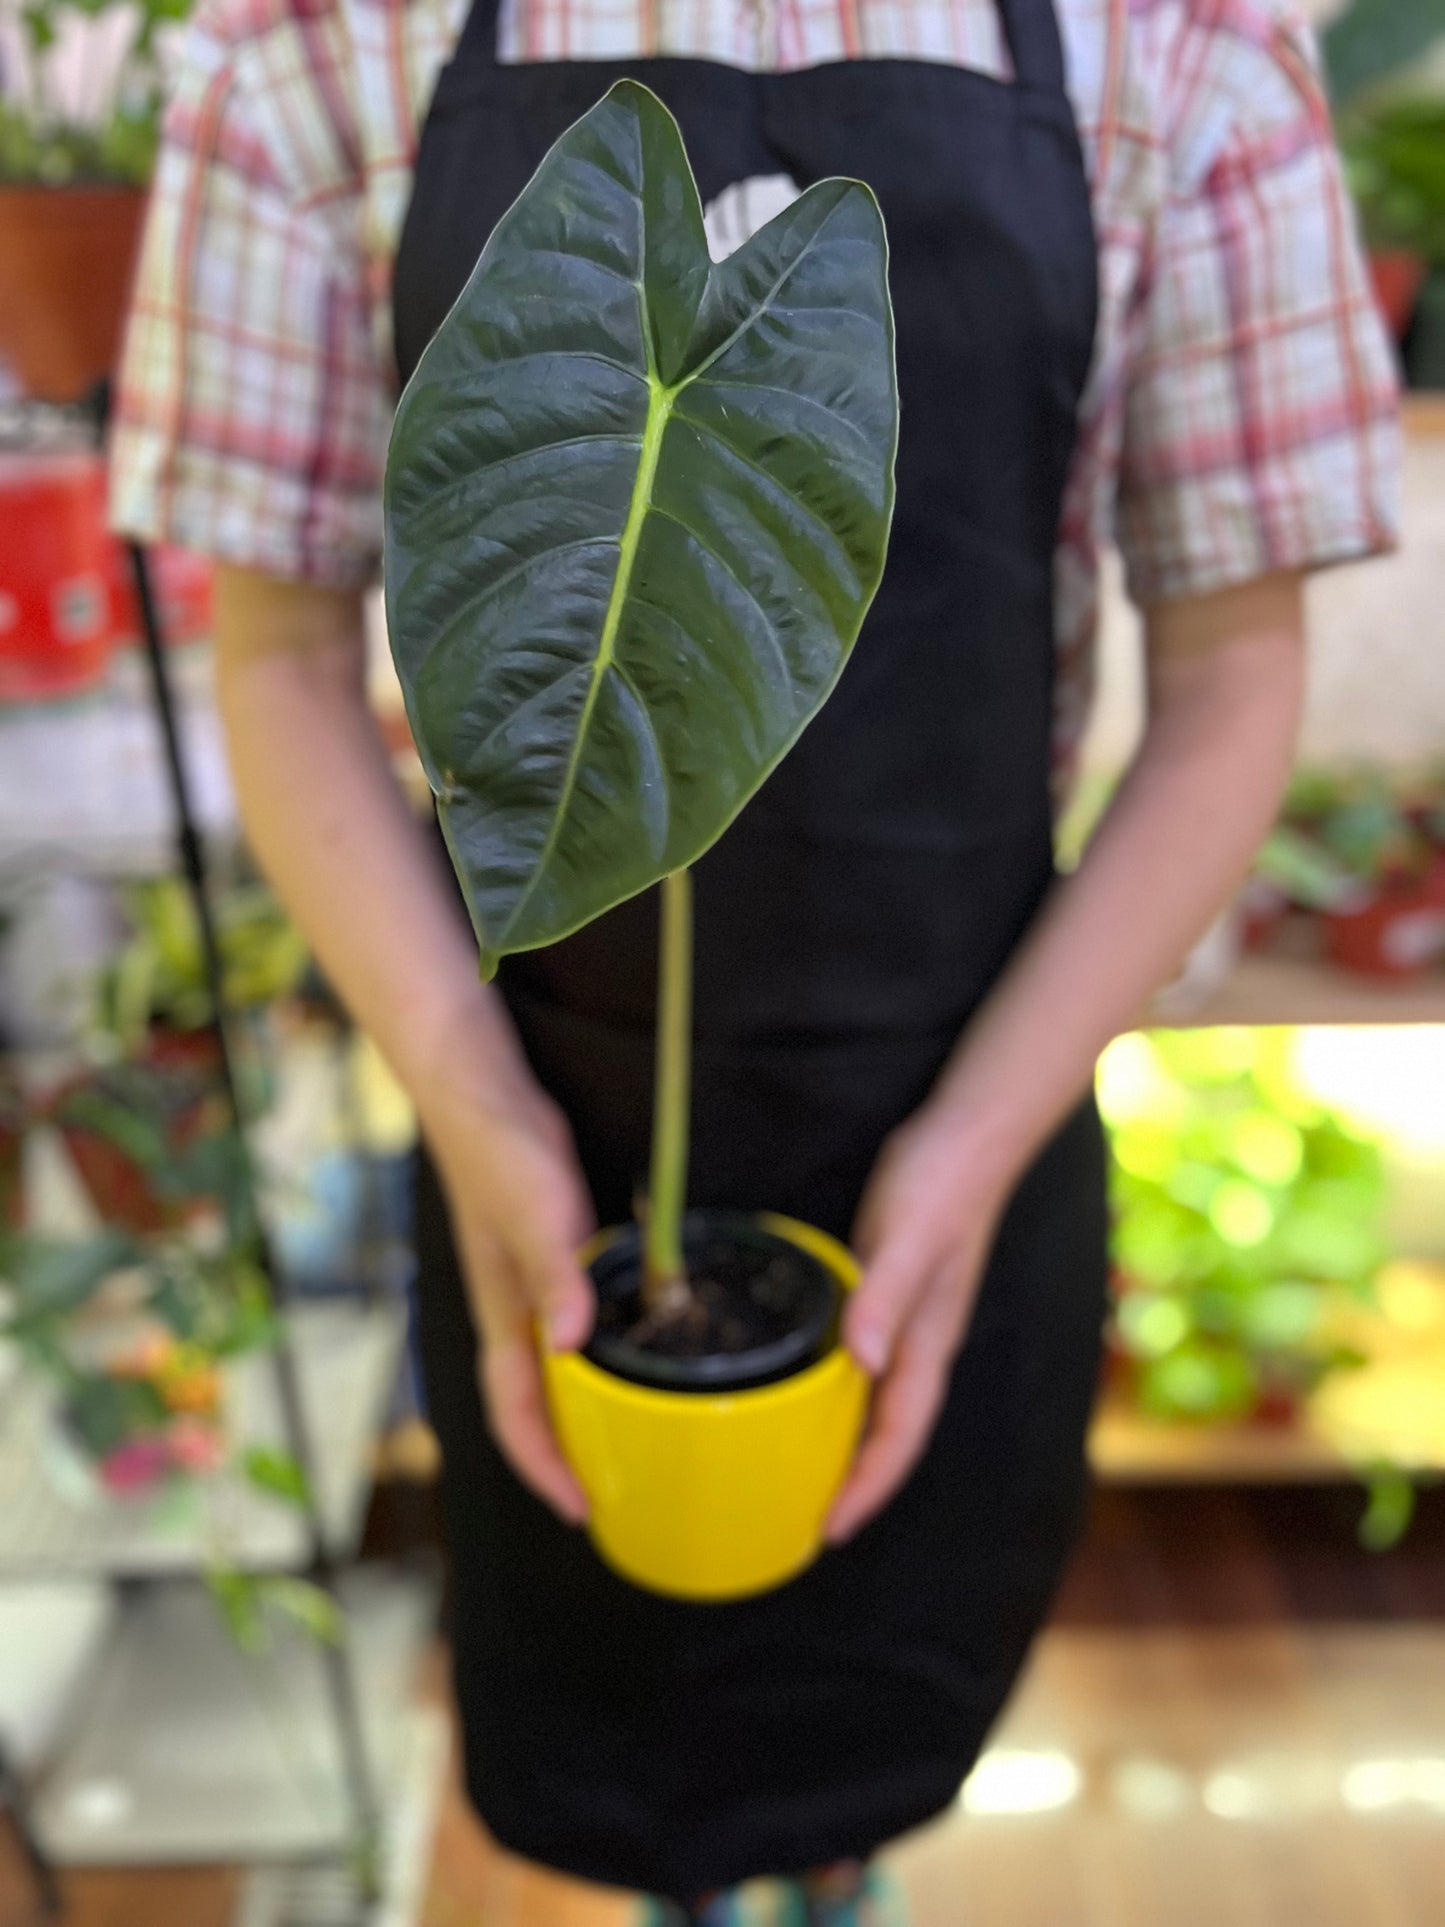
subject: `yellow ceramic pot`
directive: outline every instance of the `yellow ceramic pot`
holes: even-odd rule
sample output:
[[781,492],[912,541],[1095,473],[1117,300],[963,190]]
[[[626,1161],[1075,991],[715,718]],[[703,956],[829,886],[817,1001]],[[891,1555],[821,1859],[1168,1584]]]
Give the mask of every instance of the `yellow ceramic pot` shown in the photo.
[[[793,1376],[752,1389],[715,1392],[653,1388],[618,1378],[579,1354],[548,1356],[544,1365],[550,1407],[563,1447],[590,1501],[590,1533],[600,1554],[626,1579],[656,1592],[693,1600],[727,1600],[771,1589],[802,1571],[820,1551],[825,1517],[856,1449],[867,1402],[869,1380],[847,1352],[838,1346]],[[819,1260],[846,1290],[858,1280],[854,1259],[834,1238],[793,1220],[765,1215],[759,1225]],[[610,1232],[586,1254],[589,1259],[621,1232]]]

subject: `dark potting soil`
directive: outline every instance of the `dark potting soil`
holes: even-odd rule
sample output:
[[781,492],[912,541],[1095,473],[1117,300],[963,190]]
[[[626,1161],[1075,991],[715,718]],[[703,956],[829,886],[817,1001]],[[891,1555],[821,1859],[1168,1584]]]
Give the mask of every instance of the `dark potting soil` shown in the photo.
[[742,1389],[767,1383],[806,1368],[834,1344],[841,1296],[837,1282],[816,1258],[747,1218],[723,1220],[708,1215],[688,1220],[684,1240],[689,1286],[677,1307],[653,1312],[643,1304],[640,1235],[633,1229],[599,1255],[592,1268],[598,1292],[598,1321],[586,1354],[612,1373],[635,1381],[678,1389]]

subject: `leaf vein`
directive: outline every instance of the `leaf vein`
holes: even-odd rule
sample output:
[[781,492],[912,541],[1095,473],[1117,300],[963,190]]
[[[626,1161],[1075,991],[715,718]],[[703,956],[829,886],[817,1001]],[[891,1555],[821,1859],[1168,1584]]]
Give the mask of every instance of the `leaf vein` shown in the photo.
[[692,542],[702,554],[710,558],[734,584],[753,606],[761,618],[785,679],[791,682],[792,672],[787,656],[773,621],[753,590],[746,584],[731,565],[708,544],[702,536],[678,515],[654,503],[653,512],[678,527]]
[[828,544],[842,556],[852,583],[852,593],[856,597],[860,592],[856,577],[837,534],[812,507],[793,492],[768,470],[737,447],[716,425],[703,422],[683,413],[680,417],[702,435],[707,436],[750,472],[756,475],[787,502],[795,506],[825,538]]
[[500,577],[469,594],[453,608],[439,631],[439,639],[454,627],[458,619],[483,606],[512,581],[539,563],[547,561],[561,554],[590,547],[606,547],[615,545],[617,538],[612,536],[589,536],[569,540],[538,551],[507,569]]
[[751,393],[769,393],[783,395],[823,414],[859,440],[873,459],[877,461],[877,450],[863,429],[844,414],[811,396],[780,384],[733,380],[712,376],[706,384],[707,389],[724,388]]

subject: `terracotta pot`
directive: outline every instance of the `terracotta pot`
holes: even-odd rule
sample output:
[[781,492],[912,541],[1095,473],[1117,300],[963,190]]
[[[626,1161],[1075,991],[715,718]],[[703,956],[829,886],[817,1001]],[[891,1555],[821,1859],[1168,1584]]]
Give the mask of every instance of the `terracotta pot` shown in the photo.
[[145,189],[127,186],[56,187],[0,184],[0,356],[11,364],[28,394],[53,401],[73,401],[111,372],[117,360],[146,195]]
[[[161,1194],[149,1173],[121,1144],[88,1120],[67,1115],[67,1100],[90,1089],[92,1078],[84,1074],[54,1093],[53,1112],[68,1152],[95,1209],[103,1221],[146,1234],[179,1227],[195,1214],[195,1201],[179,1203]],[[179,1154],[200,1138],[223,1127],[216,1085],[220,1067],[219,1047],[212,1032],[179,1032],[157,1025],[137,1061],[165,1076],[163,1126],[168,1143]]]

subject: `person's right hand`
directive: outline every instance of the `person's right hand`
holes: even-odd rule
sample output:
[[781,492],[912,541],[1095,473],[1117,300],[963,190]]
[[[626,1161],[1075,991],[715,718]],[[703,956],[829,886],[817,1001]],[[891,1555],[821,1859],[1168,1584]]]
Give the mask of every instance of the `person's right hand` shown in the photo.
[[492,1432],[520,1478],[568,1522],[582,1523],[588,1503],[554,1435],[545,1398],[537,1343],[542,1331],[552,1351],[576,1350],[589,1337],[595,1314],[595,1293],[575,1254],[594,1227],[593,1209],[565,1116],[533,1079],[514,1043],[492,1016],[482,1027],[481,1043],[456,1038],[430,1079],[420,1105],[422,1124],[449,1199],[453,1230],[480,1336],[482,1392]]

